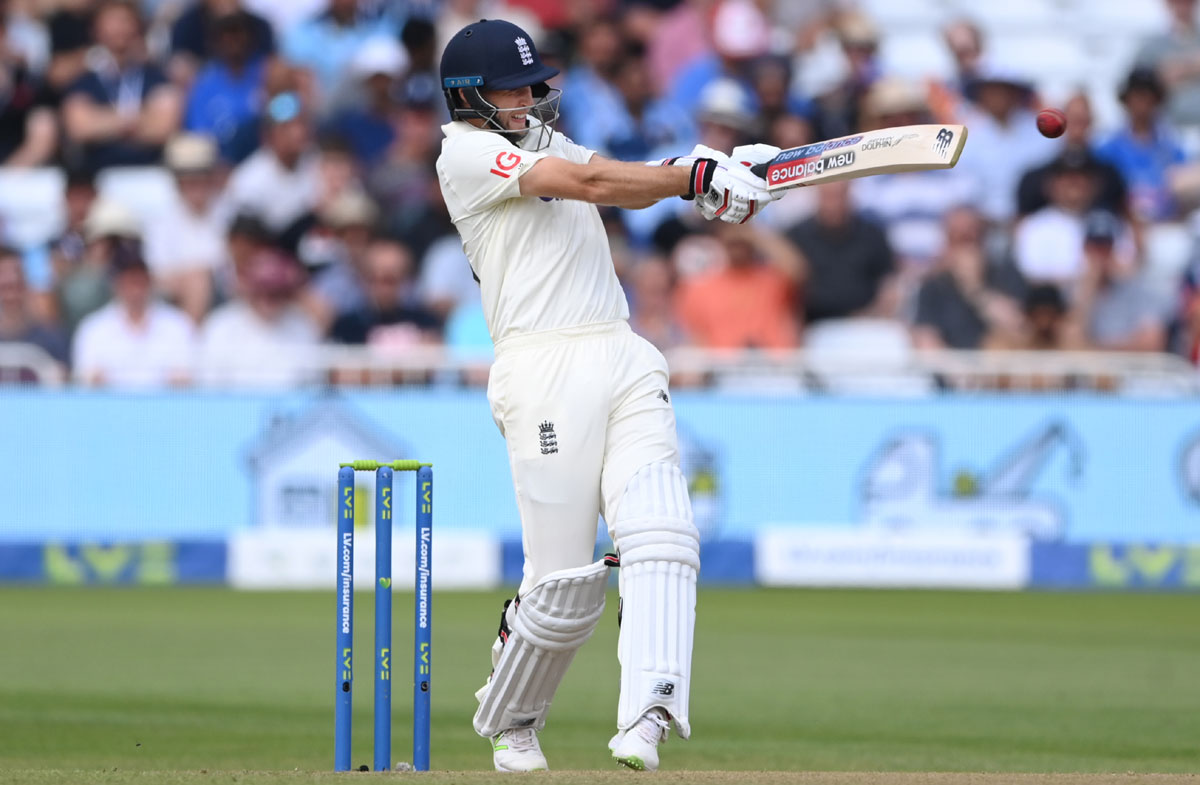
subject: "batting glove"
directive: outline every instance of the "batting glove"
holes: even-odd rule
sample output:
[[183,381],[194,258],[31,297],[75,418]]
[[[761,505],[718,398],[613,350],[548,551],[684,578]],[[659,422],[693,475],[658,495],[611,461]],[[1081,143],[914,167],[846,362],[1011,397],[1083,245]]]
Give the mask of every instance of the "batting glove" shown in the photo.
[[726,222],[738,224],[744,223],[764,208],[774,197],[766,188],[766,182],[744,169],[735,165],[731,167],[718,165],[709,188],[696,198],[696,208],[707,221],[716,218]]
[[732,161],[748,169],[757,164],[768,163],[781,152],[781,148],[763,143],[735,147],[729,157]]
[[719,181],[736,183],[732,196],[734,206],[722,211],[724,200],[717,200],[715,195],[697,202],[697,208],[706,219],[711,220],[715,217],[731,223],[744,223],[763,209],[770,202],[781,197],[783,192],[770,192],[764,180],[751,172],[750,167],[758,163],[769,161],[779,152],[779,148],[766,144],[742,145],[734,149],[734,155],[730,156],[718,150],[699,144],[692,151],[692,155],[705,156],[718,161],[726,176]]
[[681,197],[686,200],[694,200],[698,194],[702,194],[708,190],[719,163],[711,157],[685,156],[679,156],[647,162],[648,166],[682,166],[691,168],[691,175],[689,179],[689,192]]

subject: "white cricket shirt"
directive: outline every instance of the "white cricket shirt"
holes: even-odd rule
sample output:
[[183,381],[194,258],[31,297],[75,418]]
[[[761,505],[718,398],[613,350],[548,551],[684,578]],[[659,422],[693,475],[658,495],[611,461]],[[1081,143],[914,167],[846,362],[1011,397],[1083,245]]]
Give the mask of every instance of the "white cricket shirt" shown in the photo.
[[[615,273],[605,230],[596,206],[580,201],[520,196],[519,177],[545,156],[555,156],[584,165],[594,153],[554,131],[549,147],[539,152],[525,150],[498,134],[479,129],[461,120],[442,126],[446,135],[436,167],[447,209],[461,237],[465,253],[480,283],[484,313],[494,343],[511,336],[629,318],[627,301]],[[531,131],[524,141],[531,144],[538,133]]]

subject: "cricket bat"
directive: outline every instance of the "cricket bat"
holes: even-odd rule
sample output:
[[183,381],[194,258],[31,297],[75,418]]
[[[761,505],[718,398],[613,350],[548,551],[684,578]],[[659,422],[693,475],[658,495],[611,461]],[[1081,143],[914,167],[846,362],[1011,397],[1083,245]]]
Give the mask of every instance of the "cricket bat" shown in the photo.
[[754,165],[750,171],[766,180],[769,191],[781,190],[879,174],[950,168],[957,163],[967,138],[967,128],[962,125],[912,125],[887,128],[823,141],[782,151],[769,162]]

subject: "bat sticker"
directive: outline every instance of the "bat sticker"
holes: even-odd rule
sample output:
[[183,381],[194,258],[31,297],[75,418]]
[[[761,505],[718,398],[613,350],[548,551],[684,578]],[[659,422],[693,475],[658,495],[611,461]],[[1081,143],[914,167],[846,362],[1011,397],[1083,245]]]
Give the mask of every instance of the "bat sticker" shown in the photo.
[[856,157],[852,149],[814,160],[802,161],[769,168],[768,181],[771,184],[793,181],[810,177],[829,171],[854,164]]

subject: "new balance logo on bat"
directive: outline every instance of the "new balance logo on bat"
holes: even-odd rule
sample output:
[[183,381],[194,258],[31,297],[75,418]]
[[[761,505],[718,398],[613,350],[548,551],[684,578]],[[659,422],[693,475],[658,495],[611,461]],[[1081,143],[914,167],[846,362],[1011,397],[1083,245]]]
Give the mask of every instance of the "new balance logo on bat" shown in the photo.
[[770,169],[768,182],[772,184],[810,177],[840,168],[853,165],[856,159],[855,153],[852,149],[814,160],[795,163]]
[[942,128],[936,135],[934,148],[935,152],[942,156],[945,156],[950,147],[952,141],[954,137],[954,132],[946,128]]

